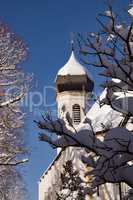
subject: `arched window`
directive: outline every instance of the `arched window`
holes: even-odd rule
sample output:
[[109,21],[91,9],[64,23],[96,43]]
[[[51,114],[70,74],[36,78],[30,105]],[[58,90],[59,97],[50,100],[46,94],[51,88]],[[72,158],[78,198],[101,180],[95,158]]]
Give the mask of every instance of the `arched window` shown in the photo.
[[74,104],[76,105],[73,105],[72,109],[73,117],[73,121],[75,125],[76,123],[76,125],[80,123],[81,121],[80,107],[78,104]]

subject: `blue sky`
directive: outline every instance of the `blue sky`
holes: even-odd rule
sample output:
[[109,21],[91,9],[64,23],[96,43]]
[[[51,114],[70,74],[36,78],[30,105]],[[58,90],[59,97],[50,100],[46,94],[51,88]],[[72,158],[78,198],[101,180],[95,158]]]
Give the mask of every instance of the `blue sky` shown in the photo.
[[[9,25],[14,32],[15,32],[25,41],[29,48],[29,55],[27,61],[23,65],[24,70],[34,74],[36,82],[35,86],[35,90],[38,91],[43,92],[43,88],[47,86],[54,86],[54,79],[58,70],[64,65],[68,58],[70,54],[70,32],[83,32],[93,31],[97,30],[96,19],[96,14],[104,9],[104,0],[37,0],[39,1],[33,0],[0,0],[0,18]],[[49,164],[52,160],[56,152],[48,145],[44,143],[40,143],[37,138],[38,130],[33,122],[34,119],[39,120],[40,114],[48,108],[43,106],[40,108],[35,108],[34,112],[30,113],[27,120],[26,125],[26,132],[29,142],[31,150],[31,156],[30,161],[24,169],[25,180],[26,180],[30,195],[32,200],[38,200],[38,187],[37,183],[42,172],[47,168]],[[126,4],[128,6],[128,0],[116,0],[116,7],[124,9]],[[100,79],[98,78],[94,69],[89,67],[89,69],[94,78],[96,82],[96,89],[98,92],[98,86]],[[55,97],[54,93],[51,89],[47,94],[47,98],[49,102],[53,102]]]

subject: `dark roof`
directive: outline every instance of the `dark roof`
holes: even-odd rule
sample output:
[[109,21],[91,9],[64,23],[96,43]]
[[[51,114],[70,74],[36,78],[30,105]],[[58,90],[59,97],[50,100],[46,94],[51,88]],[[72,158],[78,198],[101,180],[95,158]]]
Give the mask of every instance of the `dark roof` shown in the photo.
[[92,92],[92,91],[94,87],[94,82],[85,75],[68,75],[66,76],[57,76],[56,84],[58,92],[69,91],[78,91],[76,90],[80,91],[84,90],[88,92]]

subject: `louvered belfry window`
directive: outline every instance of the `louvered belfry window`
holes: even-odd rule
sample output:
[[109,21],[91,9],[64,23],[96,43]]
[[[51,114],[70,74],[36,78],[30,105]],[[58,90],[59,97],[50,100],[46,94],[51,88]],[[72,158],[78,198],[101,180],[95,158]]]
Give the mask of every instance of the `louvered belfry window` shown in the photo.
[[75,125],[78,125],[81,121],[80,107],[78,104],[77,104],[73,105],[72,111],[73,113],[73,121]]

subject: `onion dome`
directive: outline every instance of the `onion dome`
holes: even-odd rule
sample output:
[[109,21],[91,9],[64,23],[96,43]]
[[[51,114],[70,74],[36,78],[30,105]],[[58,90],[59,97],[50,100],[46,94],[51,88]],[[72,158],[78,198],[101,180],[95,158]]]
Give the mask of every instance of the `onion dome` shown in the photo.
[[58,92],[71,91],[81,91],[83,90],[87,92],[92,92],[94,85],[94,83],[87,69],[85,69],[85,67],[79,63],[75,57],[73,50],[71,54],[71,55],[68,61],[58,72],[56,78],[56,84]]

